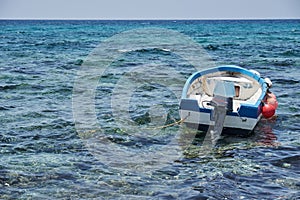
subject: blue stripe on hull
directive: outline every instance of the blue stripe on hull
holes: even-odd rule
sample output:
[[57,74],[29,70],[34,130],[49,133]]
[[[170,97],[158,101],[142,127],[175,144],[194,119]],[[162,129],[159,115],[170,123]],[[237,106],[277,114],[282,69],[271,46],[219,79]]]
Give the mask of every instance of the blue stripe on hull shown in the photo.
[[[232,116],[237,116],[251,118],[257,119],[261,113],[261,109],[260,106],[258,107],[253,106],[249,105],[244,105],[242,104],[238,112],[230,112],[226,114]],[[180,105],[180,109],[183,110],[193,111],[198,112],[207,113],[211,113],[211,109],[200,108],[198,104],[197,100],[193,99],[181,99]]]

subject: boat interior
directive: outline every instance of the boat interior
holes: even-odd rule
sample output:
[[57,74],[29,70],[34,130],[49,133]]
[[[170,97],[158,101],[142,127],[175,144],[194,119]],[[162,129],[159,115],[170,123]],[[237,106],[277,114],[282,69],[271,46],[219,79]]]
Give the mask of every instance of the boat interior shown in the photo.
[[219,71],[217,72],[203,75],[193,81],[188,90],[187,95],[188,98],[195,99],[198,101],[199,107],[213,109],[209,102],[212,100],[215,95],[218,95],[226,97],[233,97],[233,112],[237,112],[242,104],[250,104],[255,105],[262,93],[262,89],[260,84],[253,78],[243,74],[237,72]]

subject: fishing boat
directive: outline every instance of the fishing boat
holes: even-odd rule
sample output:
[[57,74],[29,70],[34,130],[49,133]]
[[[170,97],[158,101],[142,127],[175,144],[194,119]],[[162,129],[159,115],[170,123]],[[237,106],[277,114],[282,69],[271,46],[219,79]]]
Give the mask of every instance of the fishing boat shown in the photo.
[[180,104],[180,116],[182,121],[189,127],[205,131],[210,127],[215,127],[221,130],[221,132],[240,133],[251,133],[259,121],[262,117],[269,118],[273,116],[278,105],[276,97],[270,90],[272,83],[269,78],[262,78],[258,72],[254,70],[250,70],[237,66],[229,65],[206,69],[192,74],[187,80],[183,89]]

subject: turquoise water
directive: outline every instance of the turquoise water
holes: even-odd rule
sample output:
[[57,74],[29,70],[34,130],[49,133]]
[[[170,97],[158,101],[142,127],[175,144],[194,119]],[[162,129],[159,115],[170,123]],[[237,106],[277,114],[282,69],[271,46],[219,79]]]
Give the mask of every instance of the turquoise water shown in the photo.
[[[300,143],[299,139],[300,99],[299,85],[300,79],[300,20],[242,21],[9,21],[1,20],[0,25],[0,151],[0,199],[180,199],[298,199],[300,195]],[[152,129],[179,120],[178,107],[178,96],[187,77],[205,64],[233,64],[259,71],[263,77],[269,77],[273,82],[272,90],[276,95],[279,102],[276,119],[261,121],[251,135],[247,137],[224,135],[209,156],[201,156],[201,146],[205,133],[197,132],[187,129],[182,125],[165,128]],[[93,98],[95,124],[89,118],[85,119],[90,127],[82,128],[80,120],[84,120],[85,115],[78,121],[78,114],[87,112],[88,98],[77,98],[81,94],[88,94]],[[90,73],[85,80],[84,72],[96,57],[98,74]],[[198,51],[197,47],[202,47],[199,57],[207,57],[207,62],[195,65]],[[157,42],[162,42],[161,49],[152,44]],[[95,89],[93,93],[83,93],[90,89]],[[136,44],[142,44],[143,48],[137,49]],[[146,30],[147,35],[141,34],[140,30]],[[186,57],[194,60],[187,63]],[[79,88],[86,83],[86,88]]]

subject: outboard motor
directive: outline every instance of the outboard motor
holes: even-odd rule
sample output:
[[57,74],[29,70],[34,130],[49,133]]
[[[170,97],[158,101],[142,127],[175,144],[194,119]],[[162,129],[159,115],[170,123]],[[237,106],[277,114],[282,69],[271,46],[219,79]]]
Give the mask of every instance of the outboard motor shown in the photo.
[[210,149],[214,147],[220,137],[221,134],[223,129],[225,118],[227,113],[233,111],[233,97],[235,94],[234,83],[232,82],[220,81],[215,86],[213,99],[211,100],[210,105],[214,107],[215,108],[211,111],[210,120],[210,125],[208,131],[204,140],[203,146],[204,148],[208,148]]
[[226,113],[232,112],[233,110],[233,97],[235,94],[234,82],[222,81],[218,81],[220,82],[217,82],[213,93],[214,95],[212,100],[210,103],[214,108],[219,107],[223,107],[226,109]]
[[210,105],[214,107],[218,106],[225,107],[227,112],[228,113],[233,111],[233,97],[226,97],[218,95],[214,95],[213,99],[211,100]]

